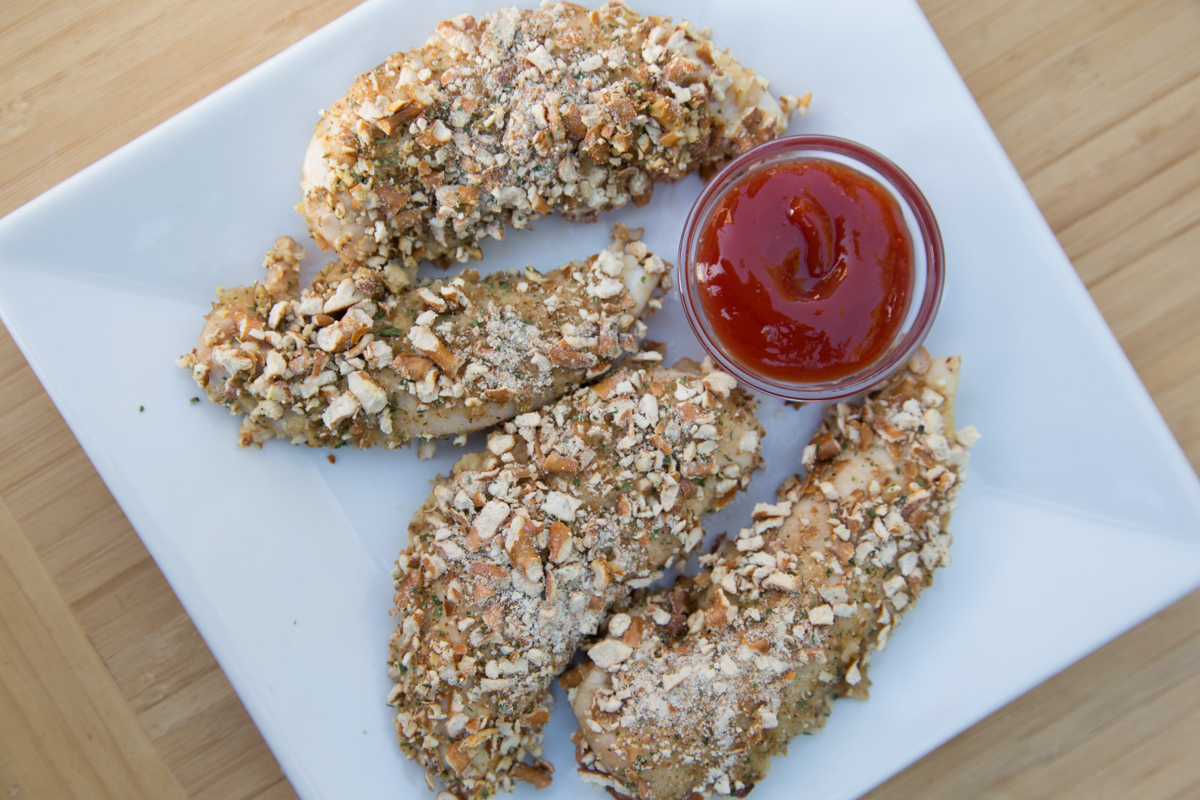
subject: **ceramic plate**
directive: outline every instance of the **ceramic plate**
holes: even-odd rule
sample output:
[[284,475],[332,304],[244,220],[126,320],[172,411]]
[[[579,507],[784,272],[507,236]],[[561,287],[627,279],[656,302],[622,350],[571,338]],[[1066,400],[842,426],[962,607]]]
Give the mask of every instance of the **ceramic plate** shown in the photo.
[[[395,50],[420,44],[439,19],[462,12],[484,15],[492,4],[465,0],[454,5],[380,0],[366,4],[0,221],[0,308],[3,320],[199,628],[296,789],[304,799],[428,797],[419,771],[398,753],[385,701],[392,563],[429,481],[462,452],[444,443],[432,461],[419,462],[412,451],[326,453],[270,441],[262,450],[236,448],[238,421],[208,402],[188,403],[199,391],[172,358],[191,349],[216,286],[257,280],[263,253],[281,233],[304,239],[306,226],[295,212],[301,159],[318,111],[344,93],[354,78]],[[855,797],[1036,684],[1200,584],[1200,490],[1197,480],[915,2],[646,2],[640,11],[689,16],[786,94],[813,92],[812,109],[790,129],[856,138],[893,159],[921,185],[939,217],[946,242],[948,278],[941,314],[927,343],[931,352],[964,357],[958,419],[982,431],[956,517],[954,559],[874,664],[870,702],[840,701],[824,734],[798,742],[753,794],[758,799],[791,797],[801,781],[809,800]],[[585,226],[551,220],[487,245],[484,268],[552,267],[604,247],[611,222],[643,226],[652,249],[671,254],[700,181],[694,177],[657,189],[652,203]],[[708,522],[710,532],[739,528],[755,501],[769,499],[782,478],[799,469],[799,452],[817,423],[818,408],[796,411],[768,401],[763,408],[769,469],[755,478],[748,495]],[[585,791],[571,769],[570,714],[561,701],[548,736],[547,753],[560,770],[541,798],[574,797]],[[700,355],[673,293],[651,323],[651,337],[669,342],[671,357]]]

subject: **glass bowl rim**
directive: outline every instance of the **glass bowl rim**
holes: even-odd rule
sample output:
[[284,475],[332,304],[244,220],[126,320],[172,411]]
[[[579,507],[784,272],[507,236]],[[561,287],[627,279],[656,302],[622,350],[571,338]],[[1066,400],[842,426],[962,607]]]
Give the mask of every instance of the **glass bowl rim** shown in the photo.
[[[779,138],[753,148],[726,165],[705,187],[689,211],[680,241],[677,262],[682,273],[679,279],[682,304],[689,324],[705,350],[722,370],[730,373],[741,383],[765,394],[788,400],[817,401],[840,399],[860,393],[888,379],[915,355],[927,336],[940,305],[945,280],[943,243],[939,227],[929,202],[913,180],[894,162],[871,148],[854,141],[829,135],[803,134]],[[894,191],[911,212],[925,250],[925,286],[913,322],[884,355],[863,369],[837,380],[811,383],[788,382],[765,376],[742,364],[726,352],[715,335],[708,328],[696,285],[693,254],[704,225],[716,202],[741,178],[763,163],[787,163],[789,154],[803,160],[820,156],[804,155],[810,153],[830,153],[866,167],[884,179],[884,185]]]

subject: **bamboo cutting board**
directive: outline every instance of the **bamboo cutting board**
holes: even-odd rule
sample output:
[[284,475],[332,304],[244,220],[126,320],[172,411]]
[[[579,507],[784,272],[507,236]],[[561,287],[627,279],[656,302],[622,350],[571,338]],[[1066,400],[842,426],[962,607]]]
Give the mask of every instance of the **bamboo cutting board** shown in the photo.
[[[295,795],[190,621],[7,334],[0,342],[0,639],[0,790],[16,798],[291,798]],[[926,14],[1195,467],[1200,458],[1200,290],[1200,7],[1192,0],[923,0]],[[352,7],[353,0],[187,2],[183,0],[31,0],[0,4],[0,215],[5,214],[184,108]],[[1143,798],[1150,800],[1200,797],[1200,642],[1200,593],[1195,593],[995,714],[868,795],[873,800],[908,798]]]

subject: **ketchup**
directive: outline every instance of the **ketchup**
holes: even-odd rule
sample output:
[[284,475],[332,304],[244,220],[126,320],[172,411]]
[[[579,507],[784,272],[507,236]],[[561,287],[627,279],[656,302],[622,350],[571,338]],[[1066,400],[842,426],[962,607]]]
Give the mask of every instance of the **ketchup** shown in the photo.
[[772,166],[746,176],[732,186],[712,211],[701,233],[695,259],[701,301],[715,335],[734,357],[770,379],[797,383],[836,381],[874,362],[887,351],[905,317],[914,282],[913,243],[898,203],[877,181],[856,170],[831,160],[814,159]]

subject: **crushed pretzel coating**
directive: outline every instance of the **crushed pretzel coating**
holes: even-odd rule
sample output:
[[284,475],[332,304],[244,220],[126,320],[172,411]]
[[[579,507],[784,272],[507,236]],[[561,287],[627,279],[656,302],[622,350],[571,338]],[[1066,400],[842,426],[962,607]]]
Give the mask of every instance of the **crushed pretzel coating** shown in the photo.
[[639,317],[656,301],[653,295],[671,266],[642,247],[640,257],[626,251],[642,234],[617,225],[612,244],[601,253],[543,275],[530,269],[480,277],[473,271],[395,292],[370,269],[351,269],[335,261],[318,274],[311,287],[299,291],[299,263],[304,251],[289,238],[280,238],[265,260],[269,276],[262,284],[219,291],[196,348],[179,360],[213,401],[242,416],[241,445],[259,445],[273,437],[311,446],[397,447],[417,437],[427,438],[471,432],[539,407],[608,371],[621,355],[636,352],[646,329]]
[[306,196],[299,206],[317,243],[347,260],[382,269],[430,260],[440,265],[481,257],[479,242],[558,210],[571,219],[595,219],[600,211],[649,201],[655,180],[675,180],[696,169],[713,175],[726,160],[783,133],[791,112],[807,109],[808,98],[770,96],[767,81],[712,44],[708,31],[661,16],[643,17],[616,1],[594,10],[559,1],[535,10],[505,8],[478,20],[466,14],[441,23],[425,45],[394,55],[374,70],[359,77],[348,95],[322,115],[305,159],[302,184]]
[[[791,738],[821,730],[837,697],[867,697],[867,666],[872,653],[882,651],[900,618],[930,583],[933,570],[950,563],[949,519],[970,455],[954,431],[952,411],[959,359],[930,359],[924,351],[911,370],[857,405],[842,403],[830,409],[815,442],[828,437],[837,447],[816,450],[806,477],[789,479],[779,490],[778,503],[757,505],[751,526],[700,559],[707,572],[680,579],[669,589],[638,593],[617,605],[622,630],[640,629],[639,643],[605,662],[586,663],[566,674],[562,682],[581,725],[574,738],[583,779],[607,787],[615,796],[656,800],[746,793],[765,776],[773,756],[784,753]],[[654,622],[666,610],[687,617],[684,628],[663,627]]]
[[[596,632],[609,607],[633,590],[651,585],[668,568],[685,560],[703,538],[700,518],[744,488],[759,463],[759,451],[743,452],[734,445],[748,429],[761,433],[752,398],[736,388],[719,397],[706,387],[694,364],[682,362],[674,368],[620,369],[604,380],[538,412],[523,413],[491,434],[488,449],[463,457],[412,518],[408,548],[399,556],[394,574],[396,628],[391,643],[390,675],[395,685],[387,701],[395,708],[401,748],[458,797],[483,798],[523,778],[523,759],[540,756],[542,731],[549,718],[549,684],[570,660],[585,637]],[[741,478],[722,492],[715,482],[685,477],[680,459],[700,428],[696,412],[720,431],[723,447],[692,462],[710,467],[737,463]],[[597,659],[615,663],[632,649],[634,626],[620,639],[591,648]],[[555,456],[569,458],[579,465],[573,473],[547,468]],[[655,452],[646,470],[634,466],[640,452]],[[653,435],[666,442],[665,452],[648,444]],[[684,626],[684,619],[667,614],[667,626]],[[673,400],[680,387],[690,390],[687,401]]]

